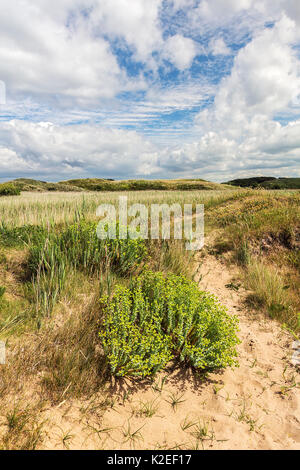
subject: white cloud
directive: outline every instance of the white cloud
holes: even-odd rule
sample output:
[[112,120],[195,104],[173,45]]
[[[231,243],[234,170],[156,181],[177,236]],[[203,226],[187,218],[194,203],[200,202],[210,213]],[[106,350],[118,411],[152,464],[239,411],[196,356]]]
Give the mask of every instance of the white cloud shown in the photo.
[[126,131],[105,129],[95,125],[59,126],[49,123],[32,123],[21,121],[13,121],[6,123],[0,123],[0,169],[2,178],[4,174],[19,176],[21,171],[25,174],[38,174],[61,180],[61,175],[77,175],[81,176],[93,174],[100,176],[111,176],[146,175],[155,172],[157,156],[156,149],[144,138],[133,131]]
[[288,111],[300,95],[300,63],[293,46],[297,36],[297,27],[291,19],[283,16],[273,28],[257,34],[250,43],[239,52],[235,59],[233,68],[230,75],[221,81],[213,106],[200,112],[196,120],[199,138],[192,143],[179,146],[174,150],[166,150],[159,162],[167,171],[178,172],[184,168],[187,175],[193,174],[206,175],[219,180],[245,174],[280,174],[300,176],[300,124],[298,120],[285,125],[273,120],[276,116]]
[[[51,8],[55,15],[47,15],[48,9],[44,10],[47,3],[43,2],[37,6],[26,0],[13,0],[1,2],[0,7],[0,77],[6,82],[8,95],[18,96],[25,94],[57,100],[57,105],[62,104],[73,105],[77,100],[90,101],[96,98],[111,98],[121,89],[126,88],[126,82],[115,57],[111,54],[109,43],[102,38],[93,38],[80,17],[71,28],[67,26],[68,11],[66,7],[72,4],[64,1],[58,10]],[[74,7],[78,6],[81,2],[76,1]],[[63,99],[63,103],[58,102]]]
[[209,46],[209,51],[214,55],[230,55],[231,53],[230,49],[229,49],[225,43],[223,38],[217,38],[212,40],[211,39]]
[[4,175],[13,175],[13,169],[17,169],[19,176],[22,172],[31,171],[33,167],[29,164],[13,150],[4,147],[0,147],[0,172],[1,176]]
[[199,5],[197,11],[198,16],[205,20],[212,21],[212,22],[217,21],[221,18],[224,20],[229,18],[243,10],[249,9],[256,3],[255,0],[238,0],[240,1],[232,0],[226,0],[226,2],[223,0],[202,0]]
[[[118,59],[111,46],[111,41],[118,41],[121,49],[128,48],[135,60],[144,62],[146,69],[156,70],[159,64],[161,51],[181,70],[189,67],[197,51],[193,41],[178,34],[164,43],[163,28],[159,17],[162,6],[162,0],[88,0],[60,0],[32,2],[28,0],[2,0],[0,4],[0,77],[7,85],[8,97],[21,99],[30,96],[37,100],[62,108],[78,106],[96,106],[99,102],[112,99],[121,92],[145,90],[148,86],[142,72],[135,78],[129,78],[125,69],[119,65]],[[153,52],[157,52],[157,59],[153,58]]]
[[159,17],[160,9],[162,5],[162,0],[151,0],[151,2],[143,0],[102,0],[96,2],[91,17],[92,22],[96,32],[104,33],[116,38],[124,38],[127,44],[133,47],[136,59],[146,62],[150,60],[152,52],[159,49],[163,43],[161,27]]
[[179,70],[183,70],[189,68],[192,64],[193,60],[197,54],[197,48],[195,42],[191,39],[178,34],[177,34],[168,38],[165,43],[163,53],[163,57],[171,61]]
[[278,113],[287,109],[300,93],[300,63],[290,44],[294,40],[296,28],[295,23],[284,16],[273,29],[268,29],[261,33],[239,52],[235,60],[231,75],[223,80],[216,95],[214,105],[211,110],[206,110],[198,116],[200,125],[208,129],[212,128],[231,132],[235,135],[240,135],[248,122],[254,115],[264,115],[272,118]]
[[258,175],[300,176],[299,162],[300,158],[300,121],[284,126],[264,118],[256,118],[251,122],[252,134],[249,130],[248,135],[242,139],[234,139],[213,131],[208,132],[195,142],[178,146],[174,149],[165,149],[160,156],[159,163],[166,173],[181,176],[197,176],[219,181],[224,181],[233,177],[241,176]]

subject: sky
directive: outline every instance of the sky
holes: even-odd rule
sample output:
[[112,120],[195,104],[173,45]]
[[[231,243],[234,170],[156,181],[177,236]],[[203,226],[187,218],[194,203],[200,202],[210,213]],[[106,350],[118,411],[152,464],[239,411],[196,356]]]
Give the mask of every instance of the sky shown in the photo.
[[50,181],[92,177],[122,179],[145,178],[201,178],[221,182],[240,177],[267,175],[271,176],[300,177],[300,0],[34,0],[0,0],[0,181],[19,177],[34,178]]

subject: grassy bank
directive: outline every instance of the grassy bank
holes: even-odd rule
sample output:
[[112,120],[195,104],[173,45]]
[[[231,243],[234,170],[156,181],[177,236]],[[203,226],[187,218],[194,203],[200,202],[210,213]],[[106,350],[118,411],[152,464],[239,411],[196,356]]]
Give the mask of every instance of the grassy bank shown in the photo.
[[265,310],[268,315],[279,320],[293,330],[299,332],[300,326],[300,301],[299,297],[300,287],[299,265],[300,247],[300,192],[280,192],[255,191],[242,199],[226,202],[211,210],[208,215],[208,222],[211,228],[219,229],[219,235],[216,241],[216,251],[220,253],[230,253],[232,260],[241,267],[241,274],[247,287],[254,292],[248,297],[251,305]]
[[110,192],[133,191],[183,191],[222,190],[231,189],[230,186],[211,182],[201,179],[158,180],[132,180],[118,181],[107,179],[94,178],[69,180],[55,183],[23,178],[20,178],[6,183],[15,188],[15,190],[25,192],[81,192]]

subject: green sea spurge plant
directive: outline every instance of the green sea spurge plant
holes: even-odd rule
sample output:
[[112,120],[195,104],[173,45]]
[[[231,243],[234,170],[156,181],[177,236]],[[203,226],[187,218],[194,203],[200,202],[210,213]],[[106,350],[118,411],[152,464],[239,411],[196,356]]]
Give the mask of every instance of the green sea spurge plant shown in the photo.
[[119,376],[131,375],[144,377],[153,374],[164,367],[170,359],[174,359],[198,369],[212,370],[237,365],[235,348],[239,341],[237,337],[237,318],[229,315],[224,307],[220,305],[215,297],[207,293],[199,291],[197,284],[182,276],[170,275],[166,277],[160,272],[146,271],[132,282],[129,288],[118,287],[111,299],[107,297],[100,299],[103,310],[103,322],[100,336],[104,351],[112,373]]
[[160,317],[149,309],[149,305],[138,288],[133,292],[122,286],[118,286],[114,295],[111,300],[107,297],[100,299],[105,311],[105,315],[100,336],[105,355],[110,366],[112,374],[118,376],[132,376],[143,377],[154,374],[161,369],[168,363],[172,356],[171,347],[171,337],[162,331],[160,325]]

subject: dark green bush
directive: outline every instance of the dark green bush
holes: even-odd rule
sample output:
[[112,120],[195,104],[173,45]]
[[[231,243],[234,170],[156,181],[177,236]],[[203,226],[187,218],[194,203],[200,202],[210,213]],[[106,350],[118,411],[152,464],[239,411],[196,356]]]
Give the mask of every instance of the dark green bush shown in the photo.
[[132,282],[129,288],[119,286],[111,299],[107,297],[101,299],[103,310],[103,324],[100,333],[101,342],[112,374],[119,376],[138,376],[143,377],[153,374],[164,367],[172,358],[198,369],[213,370],[236,365],[237,325],[237,319],[227,314],[225,308],[220,305],[215,297],[207,293],[199,291],[196,283],[188,280],[182,276],[170,275],[166,277],[161,273],[155,273],[147,271]]
[[20,189],[14,185],[13,184],[3,183],[5,184],[0,184],[0,197],[3,196],[9,196],[20,195]]

